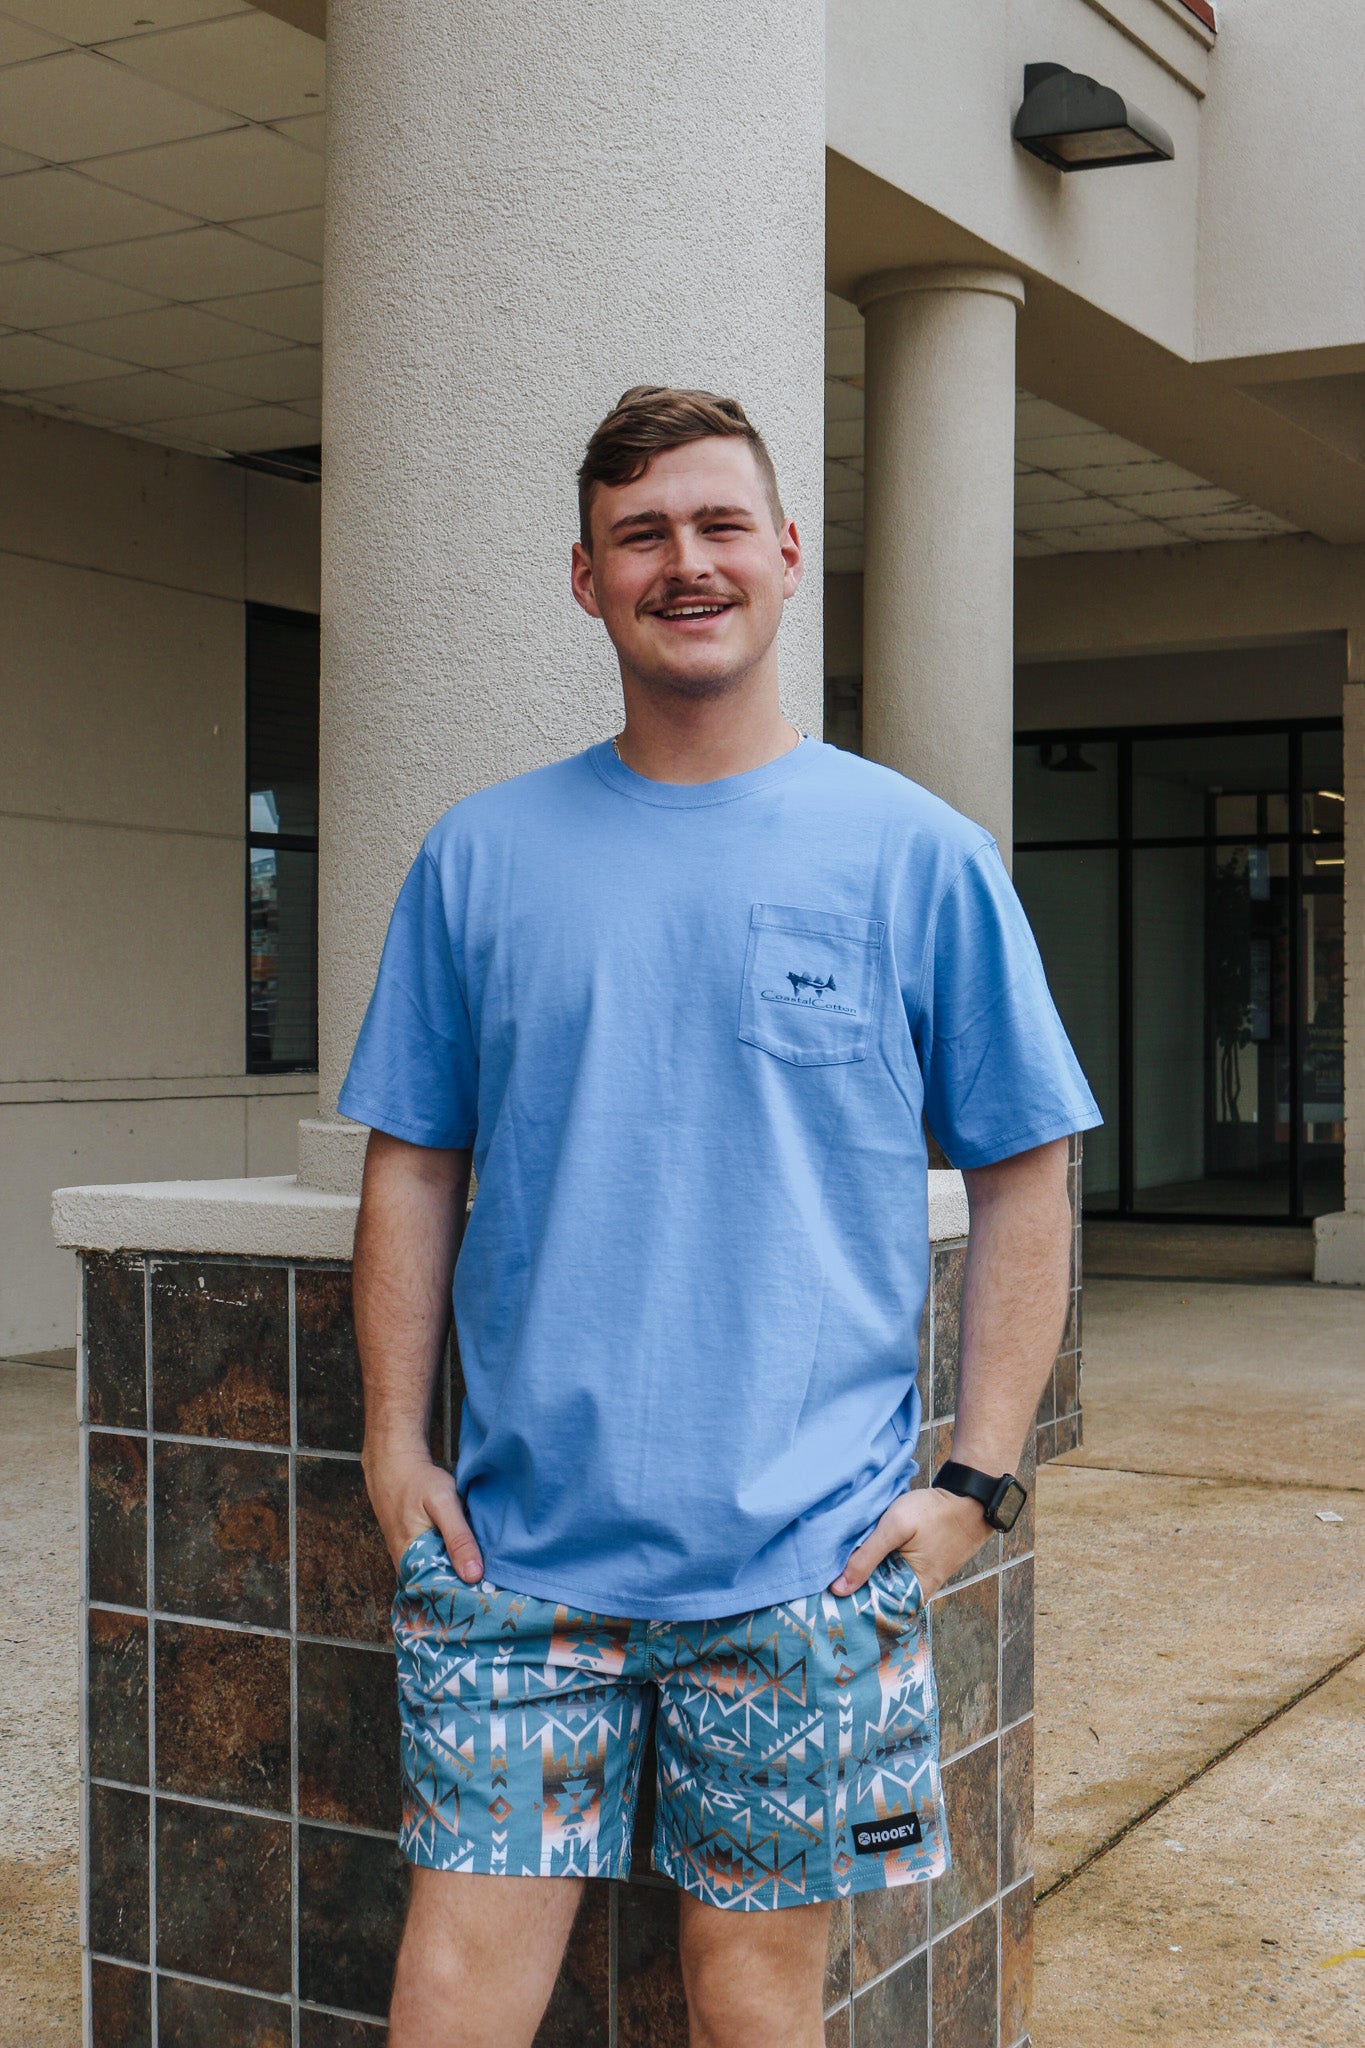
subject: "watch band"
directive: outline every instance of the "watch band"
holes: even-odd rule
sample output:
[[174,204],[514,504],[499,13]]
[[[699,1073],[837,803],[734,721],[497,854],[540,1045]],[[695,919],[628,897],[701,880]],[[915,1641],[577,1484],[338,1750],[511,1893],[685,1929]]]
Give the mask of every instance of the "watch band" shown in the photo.
[[1003,1531],[1011,1529],[1027,1498],[1027,1491],[1013,1474],[994,1476],[949,1459],[939,1468],[932,1485],[962,1497],[973,1499],[981,1506],[985,1519],[990,1526]]

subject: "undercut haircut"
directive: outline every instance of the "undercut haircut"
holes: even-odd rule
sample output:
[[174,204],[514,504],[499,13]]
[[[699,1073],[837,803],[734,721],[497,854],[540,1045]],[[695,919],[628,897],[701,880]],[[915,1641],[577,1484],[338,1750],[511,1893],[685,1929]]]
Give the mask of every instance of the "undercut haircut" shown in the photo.
[[580,543],[591,554],[591,509],[597,485],[618,486],[638,480],[656,454],[711,437],[742,439],[750,446],[762,482],[775,528],[780,532],[786,522],[774,465],[762,435],[752,424],[738,400],[701,390],[642,385],[629,388],[591,435],[578,475]]

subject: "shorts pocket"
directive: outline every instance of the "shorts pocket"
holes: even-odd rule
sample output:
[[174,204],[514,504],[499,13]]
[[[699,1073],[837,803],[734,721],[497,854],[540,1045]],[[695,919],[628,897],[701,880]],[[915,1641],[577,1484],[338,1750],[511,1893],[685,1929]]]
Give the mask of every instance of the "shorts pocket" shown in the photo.
[[884,1576],[887,1592],[907,1624],[923,1615],[925,1610],[923,1590],[917,1574],[900,1551],[892,1550],[874,1570]]
[[396,1569],[397,1583],[401,1587],[416,1565],[423,1546],[429,1546],[434,1541],[439,1548],[442,1542],[439,1532],[434,1526],[429,1526],[408,1542],[401,1554]]
[[860,1061],[866,1056],[874,1017],[885,928],[884,921],[805,907],[753,904],[740,1001],[739,1039],[795,1066],[822,1066]]

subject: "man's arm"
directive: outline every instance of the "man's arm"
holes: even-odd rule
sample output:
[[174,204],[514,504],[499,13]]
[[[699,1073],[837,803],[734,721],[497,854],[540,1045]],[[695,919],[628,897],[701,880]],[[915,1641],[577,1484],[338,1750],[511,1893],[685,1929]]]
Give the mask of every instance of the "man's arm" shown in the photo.
[[459,1576],[472,1583],[483,1575],[482,1559],[459,1502],[452,1473],[430,1458],[429,1424],[434,1386],[450,1318],[451,1281],[465,1215],[471,1152],[420,1147],[373,1130],[368,1144],[354,1255],[353,1300],[365,1395],[365,1433],[362,1464],[372,1506],[395,1565],[410,1542],[430,1526],[439,1529]]
[[[964,1171],[971,1218],[961,1324],[959,1376],[953,1459],[995,1476],[1014,1469],[1057,1349],[1065,1317],[1070,1268],[1071,1217],[1066,1184],[1067,1140],[1061,1139],[989,1166]],[[914,1569],[927,1599],[972,1556],[991,1533],[979,1504],[933,1488],[910,1491],[893,1502],[832,1586],[836,1594],[855,1590],[890,1551],[900,1550]]]

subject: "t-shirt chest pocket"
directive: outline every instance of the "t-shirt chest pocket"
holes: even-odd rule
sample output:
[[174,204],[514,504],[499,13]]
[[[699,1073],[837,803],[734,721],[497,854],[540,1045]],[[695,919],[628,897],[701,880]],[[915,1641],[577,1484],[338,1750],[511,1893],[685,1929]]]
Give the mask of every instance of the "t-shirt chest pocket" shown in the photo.
[[866,1056],[874,1018],[885,921],[803,907],[756,904],[752,908],[740,1003],[739,1039],[796,1066],[830,1065],[860,1061]]

